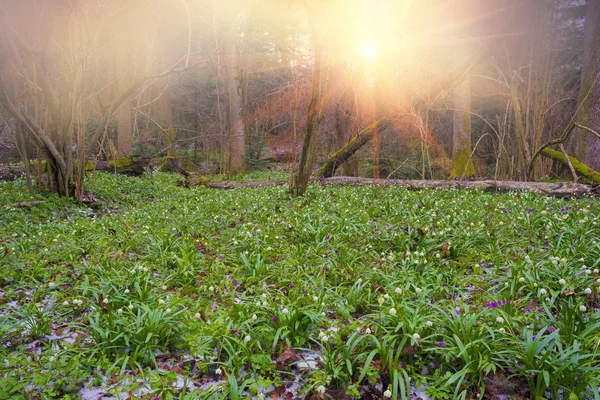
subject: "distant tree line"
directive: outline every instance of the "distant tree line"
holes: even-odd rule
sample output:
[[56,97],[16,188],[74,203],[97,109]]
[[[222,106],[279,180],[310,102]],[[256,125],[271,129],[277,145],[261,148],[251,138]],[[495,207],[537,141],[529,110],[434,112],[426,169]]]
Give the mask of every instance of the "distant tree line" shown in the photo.
[[455,1],[327,0],[225,0],[113,0],[41,2],[34,0],[0,0],[0,131],[10,131],[24,163],[30,190],[43,186],[66,196],[83,197],[86,166],[91,159],[121,159],[140,154],[155,158],[163,166],[234,175],[280,163],[290,170],[290,188],[293,195],[303,195],[310,176],[342,175],[423,179],[478,176],[507,180],[538,180],[551,176],[594,182],[600,161],[600,2],[589,0],[459,0]]

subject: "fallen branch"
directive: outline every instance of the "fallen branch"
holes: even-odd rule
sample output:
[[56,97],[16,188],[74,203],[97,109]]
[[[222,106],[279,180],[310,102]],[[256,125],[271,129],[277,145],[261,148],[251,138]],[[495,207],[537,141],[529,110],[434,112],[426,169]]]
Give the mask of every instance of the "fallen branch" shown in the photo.
[[[551,183],[537,182],[497,181],[492,180],[470,181],[414,180],[397,180],[348,177],[338,177],[312,179],[309,183],[324,185],[370,185],[378,187],[402,187],[415,190],[428,189],[481,189],[489,191],[528,191],[556,197],[578,197],[597,193],[596,189],[590,185],[566,182]],[[209,188],[220,189],[251,188],[288,185],[288,181],[266,181],[262,182],[212,182],[205,185]]]
[[8,207],[12,207],[27,208],[32,207],[38,205],[44,204],[46,202],[44,201],[31,201],[27,202],[23,201],[21,202],[19,202],[8,205]]
[[600,172],[594,170],[581,162],[577,159],[571,156],[567,158],[564,154],[559,151],[553,150],[549,148],[546,148],[542,150],[541,154],[558,162],[573,169],[579,175],[584,177],[590,181],[595,184],[600,184]]
[[373,123],[361,131],[346,144],[332,155],[327,161],[319,170],[316,174],[320,177],[328,178],[334,176],[339,166],[343,164],[363,146],[373,138],[376,132],[385,129],[390,122],[386,118]]
[[[533,166],[537,157],[545,151],[549,146],[556,145],[562,145],[568,138],[572,132],[575,128],[579,128],[584,130],[599,138],[600,138],[600,134],[590,128],[575,122],[569,126],[559,138],[551,140],[546,143],[539,148],[534,154],[527,168],[527,176],[531,181],[531,176],[533,172]],[[567,157],[563,157],[563,161],[557,159],[555,160],[564,163],[562,164],[569,166]],[[574,159],[586,168],[590,169],[591,171],[596,172],[583,164],[578,160]],[[544,154],[549,157],[555,159],[554,157]],[[573,160],[573,157],[569,157],[569,159]]]

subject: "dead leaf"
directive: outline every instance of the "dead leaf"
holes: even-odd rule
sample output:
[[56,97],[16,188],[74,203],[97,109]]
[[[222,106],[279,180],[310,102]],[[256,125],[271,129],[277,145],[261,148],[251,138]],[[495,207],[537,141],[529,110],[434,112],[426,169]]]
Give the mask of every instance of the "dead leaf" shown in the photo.
[[285,349],[285,351],[277,358],[276,362],[279,369],[283,367],[288,366],[297,361],[300,359],[296,353],[292,348],[289,347]]
[[275,387],[274,391],[271,394],[270,398],[273,400],[279,400],[283,394],[284,394],[287,392],[285,386],[286,385],[280,385],[282,386]]

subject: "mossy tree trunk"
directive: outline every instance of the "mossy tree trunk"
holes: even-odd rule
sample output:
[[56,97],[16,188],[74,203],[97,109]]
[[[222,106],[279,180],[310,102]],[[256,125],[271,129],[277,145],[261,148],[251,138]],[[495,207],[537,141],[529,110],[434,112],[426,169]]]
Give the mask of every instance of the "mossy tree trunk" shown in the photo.
[[330,177],[334,176],[338,168],[342,165],[375,136],[376,132],[384,130],[390,122],[388,119],[383,119],[373,123],[361,131],[345,145],[328,158],[327,162],[319,169],[318,176],[323,177]]
[[317,31],[316,22],[312,13],[314,12],[310,6],[306,5],[307,17],[312,38],[314,53],[314,64],[311,101],[310,101],[307,113],[306,127],[301,154],[298,167],[295,174],[291,189],[292,196],[302,196],[306,191],[315,161],[315,156],[316,144],[319,138],[320,126],[320,113],[322,100],[321,89],[321,80],[322,58],[320,42]]
[[[454,88],[452,92],[453,112],[453,142],[452,153],[453,159],[451,177],[458,177],[471,176],[475,175],[475,171],[471,155],[471,93],[470,76],[466,75]],[[456,64],[459,65],[467,58],[468,49],[465,40],[458,39],[455,45],[455,54]]]
[[[575,172],[579,175],[584,177],[590,181],[595,184],[600,184],[600,172],[594,169],[583,163],[575,157],[569,156],[569,160]],[[554,150],[549,148],[544,148],[540,153],[545,156],[566,166],[569,164],[564,154],[559,151]]]
[[[600,130],[600,81],[599,77],[600,71],[600,1],[594,0],[588,0],[586,7],[586,13],[584,47],[584,61],[579,98],[577,122],[594,130]],[[589,135],[581,129],[577,129],[571,137],[570,152],[577,158],[594,170],[600,170],[600,139],[594,136]]]

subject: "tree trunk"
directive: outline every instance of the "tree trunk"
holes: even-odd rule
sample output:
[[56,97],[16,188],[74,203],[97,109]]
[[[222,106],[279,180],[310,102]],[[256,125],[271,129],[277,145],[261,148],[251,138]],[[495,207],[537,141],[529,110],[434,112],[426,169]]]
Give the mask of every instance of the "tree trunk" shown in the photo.
[[[597,131],[600,130],[600,84],[599,80],[600,68],[600,1],[594,0],[588,0],[586,7],[586,13],[584,47],[584,61],[580,91],[577,121],[581,124]],[[579,128],[572,137],[571,148],[571,153],[594,170],[600,170],[600,138],[588,135]]]
[[[456,85],[452,90],[453,112],[453,145],[452,149],[453,163],[451,177],[458,177],[471,176],[475,175],[475,171],[471,155],[471,94],[470,75],[466,75],[463,80]],[[456,41],[455,48],[455,55],[456,65],[461,65],[467,58],[468,49],[467,44],[464,39],[460,38]]]
[[314,53],[314,66],[312,88],[312,94],[307,113],[306,130],[298,168],[295,175],[291,190],[292,196],[302,196],[306,191],[307,187],[312,171],[316,157],[315,150],[316,144],[319,138],[320,122],[321,94],[321,79],[322,59],[321,48],[314,19],[311,11],[307,5],[307,15],[313,43]]
[[162,107],[166,122],[166,131],[167,145],[167,157],[174,157],[176,152],[176,131],[174,126],[171,97],[171,89],[168,85],[164,91],[162,95]]
[[[129,97],[120,104],[116,110],[117,130],[117,158],[127,157],[132,155],[133,127],[131,108]],[[130,64],[128,61],[129,55],[124,43],[119,43],[115,56],[116,74],[118,81],[118,93],[122,93],[126,91],[130,84],[130,74],[129,70]]]
[[226,77],[228,94],[230,139],[229,142],[229,175],[235,175],[245,173],[245,131],[242,113],[242,100],[238,78],[237,63],[237,55],[235,43],[236,31],[235,26],[231,25],[234,22],[225,22],[228,26],[229,36],[226,41],[226,54],[225,58],[226,66]]

